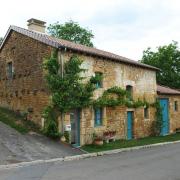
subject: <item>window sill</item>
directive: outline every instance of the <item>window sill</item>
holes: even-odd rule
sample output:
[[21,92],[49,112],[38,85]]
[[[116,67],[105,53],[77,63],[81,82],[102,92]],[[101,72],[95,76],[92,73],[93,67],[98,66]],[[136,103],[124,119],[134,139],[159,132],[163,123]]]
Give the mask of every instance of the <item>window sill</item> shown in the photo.
[[94,125],[94,127],[102,127],[104,125]]
[[103,125],[94,125],[95,130],[96,129],[101,129],[106,127]]
[[150,121],[150,118],[144,118],[144,121]]
[[103,89],[103,87],[99,87],[97,88],[96,86],[95,90]]

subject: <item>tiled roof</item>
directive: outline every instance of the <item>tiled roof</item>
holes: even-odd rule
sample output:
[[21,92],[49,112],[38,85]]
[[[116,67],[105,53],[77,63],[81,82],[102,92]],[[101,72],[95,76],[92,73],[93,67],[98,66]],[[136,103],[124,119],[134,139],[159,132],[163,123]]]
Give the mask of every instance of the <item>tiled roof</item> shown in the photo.
[[143,64],[138,62],[121,56],[105,51],[90,47],[89,47],[71,42],[66,40],[60,39],[53,37],[49,36],[45,34],[30,30],[29,30],[15,26],[10,26],[10,27],[5,37],[3,42],[0,47],[0,51],[3,46],[9,34],[12,30],[27,36],[37,40],[50,46],[57,48],[66,48],[70,50],[76,51],[90,55],[92,55],[117,61],[123,63],[137,66],[148,69],[155,70],[155,71],[159,70],[158,68],[148,65]]
[[160,85],[157,85],[157,93],[160,94],[174,95],[180,95],[180,91],[175,89],[172,89],[168,87]]

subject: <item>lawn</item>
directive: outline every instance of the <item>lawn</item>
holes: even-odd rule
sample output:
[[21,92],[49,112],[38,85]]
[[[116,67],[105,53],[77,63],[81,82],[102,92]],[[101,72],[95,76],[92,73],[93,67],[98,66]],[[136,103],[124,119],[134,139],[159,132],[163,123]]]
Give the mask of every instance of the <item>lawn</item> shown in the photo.
[[29,132],[30,131],[39,132],[39,127],[32,122],[27,120],[23,116],[12,111],[8,109],[0,107],[0,121],[15,129],[19,132],[23,134],[25,134]]
[[147,137],[139,139],[127,140],[117,140],[114,142],[106,143],[101,146],[93,145],[86,145],[82,147],[82,149],[88,152],[97,152],[109,150],[124,148],[132,147],[136,146],[140,146],[145,145],[159,143],[164,142],[168,142],[180,140],[180,133],[178,133],[176,134],[164,136],[152,137]]

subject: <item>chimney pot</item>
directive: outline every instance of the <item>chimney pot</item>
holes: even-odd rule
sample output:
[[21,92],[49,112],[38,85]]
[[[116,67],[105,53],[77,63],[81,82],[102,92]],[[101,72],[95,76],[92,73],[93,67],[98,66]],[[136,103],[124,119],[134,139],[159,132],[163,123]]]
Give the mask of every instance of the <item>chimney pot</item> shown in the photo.
[[29,30],[37,31],[38,32],[45,33],[45,31],[46,25],[45,27],[46,22],[36,19],[32,18],[27,21],[28,22],[28,26],[27,24]]

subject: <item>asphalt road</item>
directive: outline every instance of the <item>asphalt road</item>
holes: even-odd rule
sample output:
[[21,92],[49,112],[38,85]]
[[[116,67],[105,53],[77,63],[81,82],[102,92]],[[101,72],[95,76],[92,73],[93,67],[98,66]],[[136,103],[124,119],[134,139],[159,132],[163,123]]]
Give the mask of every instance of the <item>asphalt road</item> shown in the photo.
[[33,165],[27,167],[23,167],[15,169],[4,170],[0,170],[0,180],[180,180],[180,143],[178,144],[174,144],[168,145],[161,147],[155,147],[148,149],[136,150],[132,152],[126,152],[117,154],[86,159],[77,161],[61,162]]

